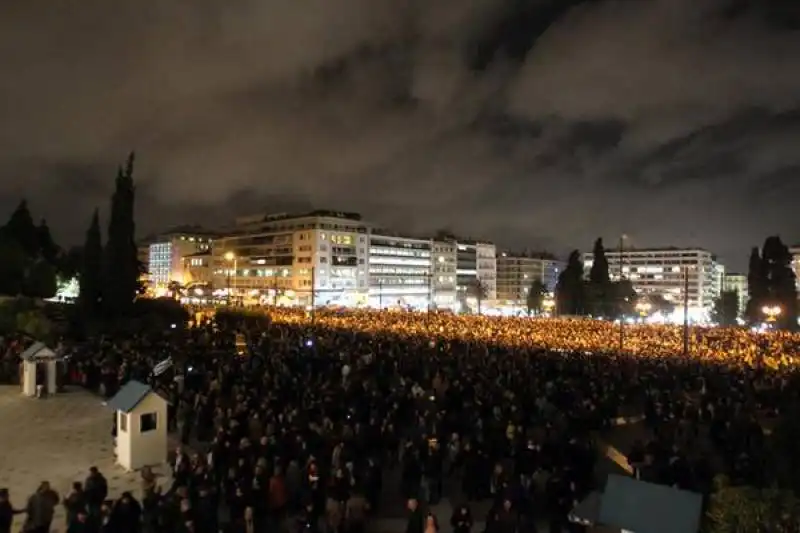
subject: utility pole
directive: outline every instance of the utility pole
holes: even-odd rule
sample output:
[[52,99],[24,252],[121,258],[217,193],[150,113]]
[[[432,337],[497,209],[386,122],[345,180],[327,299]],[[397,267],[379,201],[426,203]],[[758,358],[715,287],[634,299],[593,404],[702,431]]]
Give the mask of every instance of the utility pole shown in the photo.
[[278,272],[276,268],[273,272],[273,306],[277,306],[277,302],[278,282]]
[[313,324],[315,320],[316,296],[316,278],[315,267],[311,267],[311,319]]
[[432,312],[433,302],[433,275],[432,271],[429,271],[427,276],[428,280],[428,313]]
[[379,309],[383,311],[383,283],[382,279],[379,279],[378,284],[379,296],[378,294],[379,300]]
[[683,334],[683,356],[689,356],[689,268],[687,265],[684,269],[684,285],[683,289],[684,294],[683,309],[684,313]]
[[[624,349],[624,318],[623,311],[624,307],[617,297],[619,306],[620,304],[619,315],[619,353],[622,354]],[[624,272],[623,268],[624,252],[624,245],[625,235],[621,235],[619,241],[619,277],[618,288],[622,289],[623,276]]]

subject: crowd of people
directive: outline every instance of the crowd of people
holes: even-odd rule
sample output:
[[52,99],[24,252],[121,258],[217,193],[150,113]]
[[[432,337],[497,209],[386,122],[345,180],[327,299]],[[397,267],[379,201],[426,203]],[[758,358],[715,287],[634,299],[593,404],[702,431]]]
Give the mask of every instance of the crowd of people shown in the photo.
[[[536,348],[597,353],[623,353],[640,357],[668,357],[684,355],[684,331],[682,326],[638,324],[621,326],[617,323],[586,318],[558,318],[492,317],[473,315],[454,315],[450,313],[420,313],[359,310],[342,312],[330,311],[316,311],[314,319],[321,325],[332,328],[398,335],[403,337],[432,336],[461,341],[489,342],[493,344],[516,349]],[[757,365],[763,362],[765,366],[773,368],[797,365],[792,355],[800,351],[800,334],[781,330],[754,331],[748,328],[696,327],[692,325],[689,329],[689,355],[693,358],[719,363]],[[289,323],[300,323],[308,319],[308,312],[290,308],[272,310],[277,319]]]
[[[691,357],[680,357],[681,330],[664,326],[627,327],[624,353],[617,352],[618,330],[613,324],[584,320],[536,320],[386,312],[299,311],[271,308],[262,314],[198,313],[189,326],[123,336],[99,336],[63,345],[70,352],[68,379],[110,397],[129,379],[148,381],[170,401],[169,424],[185,445],[175,453],[171,486],[162,492],[149,471],[142,472],[142,495],[124,494],[117,501],[69,508],[70,532],[193,533],[299,531],[305,532],[362,533],[383,510],[385,491],[400,493],[407,510],[407,533],[433,533],[447,520],[458,533],[472,532],[474,521],[485,521],[488,533],[560,532],[580,530],[567,519],[572,508],[597,486],[595,441],[623,411],[643,412],[648,433],[627,452],[639,478],[708,494],[716,474],[725,474],[736,482],[758,486],[770,483],[765,440],[759,419],[779,413],[797,400],[793,365],[751,366],[754,357],[783,360],[794,354],[798,336],[777,332],[758,337],[741,330],[693,330]],[[458,485],[453,517],[436,516],[430,509],[442,499],[445,485]],[[472,506],[483,499],[493,503],[487,516],[473,517]],[[154,377],[153,367],[169,357],[174,362],[170,370]],[[397,472],[396,487],[387,487],[388,472]]]

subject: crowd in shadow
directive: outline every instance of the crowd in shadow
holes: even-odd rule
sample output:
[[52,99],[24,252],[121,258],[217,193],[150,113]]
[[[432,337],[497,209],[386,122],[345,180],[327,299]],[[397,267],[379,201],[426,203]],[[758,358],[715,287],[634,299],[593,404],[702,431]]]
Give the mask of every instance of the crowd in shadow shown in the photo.
[[[69,381],[110,397],[129,379],[148,382],[170,401],[169,424],[184,444],[175,454],[171,487],[160,491],[151,471],[142,472],[142,495],[70,508],[68,532],[195,533],[287,531],[353,533],[368,531],[381,511],[387,470],[400,470],[398,490],[407,506],[407,533],[434,533],[444,521],[457,533],[468,533],[479,519],[490,533],[582,531],[568,520],[569,511],[597,486],[595,438],[610,430],[621,413],[641,412],[652,438],[635,444],[628,455],[640,479],[708,494],[715,475],[725,474],[736,483],[759,486],[771,483],[767,446],[760,419],[778,414],[795,402],[797,377],[791,364],[763,365],[764,354],[784,360],[796,339],[780,334],[752,349],[745,346],[746,334],[712,331],[695,338],[695,357],[678,357],[665,331],[630,329],[631,352],[596,349],[608,326],[592,321],[539,321],[409,313],[302,312],[274,309],[260,316],[225,313],[198,319],[189,327],[117,337],[103,336],[67,344]],[[442,499],[445,480],[453,478],[461,488],[453,516],[436,516],[430,510]],[[471,505],[484,499],[493,502],[487,516],[473,517]],[[154,366],[171,357],[172,367],[155,377]],[[3,347],[4,361],[19,348],[11,340]],[[731,341],[728,360],[713,354]]]

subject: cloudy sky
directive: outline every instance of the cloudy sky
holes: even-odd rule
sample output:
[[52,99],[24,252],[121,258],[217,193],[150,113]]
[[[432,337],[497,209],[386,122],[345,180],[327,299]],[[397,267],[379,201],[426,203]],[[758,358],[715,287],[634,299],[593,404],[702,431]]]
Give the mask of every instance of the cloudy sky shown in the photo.
[[624,232],[634,245],[701,245],[716,251],[730,266],[743,267],[750,247],[777,232],[790,242],[800,241],[797,209],[800,186],[800,13],[793,0],[179,0],[148,2],[133,0],[14,0],[0,5],[0,218],[24,196],[64,242],[79,242],[94,206],[106,211],[115,168],[132,148],[137,151],[138,225],[142,234],[178,223],[225,224],[235,215],[310,207],[354,210],[381,224],[417,232],[445,228],[512,247],[589,248],[597,235],[612,243]]

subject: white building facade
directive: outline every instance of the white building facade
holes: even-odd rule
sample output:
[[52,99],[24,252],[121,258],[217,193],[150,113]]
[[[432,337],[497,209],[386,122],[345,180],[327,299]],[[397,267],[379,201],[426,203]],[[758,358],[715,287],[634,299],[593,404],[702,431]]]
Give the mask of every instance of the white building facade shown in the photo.
[[358,214],[320,210],[298,215],[289,214],[259,215],[237,219],[236,228],[228,235],[217,240],[213,249],[213,283],[215,290],[225,292],[241,299],[289,305],[365,305],[368,294],[368,263],[369,227]]
[[185,269],[184,258],[197,253],[209,251],[212,245],[214,235],[209,232],[202,231],[195,228],[188,228],[184,230],[178,229],[167,232],[154,238],[148,246],[147,262],[148,278],[153,288],[166,288],[172,281],[184,285]]
[[455,240],[436,239],[432,241],[433,261],[433,294],[434,306],[438,309],[455,309],[457,305],[457,247]]
[[[605,250],[611,279],[615,281],[622,278],[630,281],[638,295],[643,296],[654,294],[660,295],[677,306],[683,306],[684,296],[685,276],[688,276],[688,304],[692,315],[697,317],[710,311],[721,291],[724,275],[724,269],[710,251],[697,248],[686,249],[674,248],[650,248],[652,249]],[[587,277],[593,262],[592,253],[585,253],[583,258],[585,271]]]
[[369,257],[368,261],[369,281],[369,306],[377,308],[400,307],[422,310],[432,305],[433,292],[432,243],[431,239],[418,239],[394,235],[387,232],[377,232],[369,234]]
[[560,268],[560,263],[551,257],[531,255],[522,253],[504,252],[498,255],[496,260],[497,270],[497,299],[499,304],[523,307],[527,306],[528,295],[533,281],[540,281],[546,289],[549,293],[554,290]]

